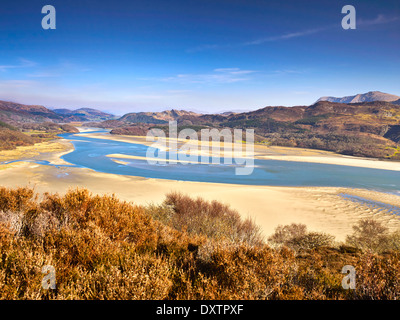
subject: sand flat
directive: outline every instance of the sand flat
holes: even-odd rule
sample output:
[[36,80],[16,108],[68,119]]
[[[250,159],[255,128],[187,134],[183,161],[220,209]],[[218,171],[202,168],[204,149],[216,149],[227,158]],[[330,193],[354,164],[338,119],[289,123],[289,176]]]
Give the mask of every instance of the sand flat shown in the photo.
[[[73,188],[86,188],[96,194],[116,194],[120,199],[140,204],[161,204],[167,193],[176,191],[184,193],[194,197],[202,197],[208,200],[217,200],[227,204],[238,211],[244,218],[250,218],[260,225],[265,236],[271,235],[277,226],[293,223],[303,223],[307,225],[309,230],[326,232],[335,236],[338,241],[344,240],[346,236],[352,232],[352,226],[361,218],[374,218],[380,221],[393,230],[400,228],[400,220],[399,216],[344,199],[339,195],[343,193],[356,195],[369,199],[400,206],[400,197],[396,195],[358,189],[337,188],[329,187],[286,187],[254,186],[212,183],[178,181],[137,177],[96,172],[90,169],[69,167],[59,167],[40,165],[30,162],[18,162],[0,171],[0,185],[8,187],[31,186],[39,193],[49,192],[56,193],[64,193]],[[54,163],[58,161],[60,156],[72,150],[72,144],[64,142],[65,149],[54,152],[47,152],[39,155]],[[330,155],[325,152],[302,150],[302,156],[306,155],[324,158]],[[291,157],[295,156],[293,150],[278,149],[272,150],[266,148],[268,152],[278,152],[289,153]]]
[[[396,161],[374,159],[357,157],[342,155],[327,151],[319,150],[273,146],[255,145],[254,148],[254,158],[257,159],[289,161],[316,163],[339,165],[387,170],[400,171],[400,162]],[[151,145],[154,143],[146,140],[146,137],[138,136],[123,136],[100,133],[93,133],[85,134],[86,137],[102,139],[109,139],[117,141],[147,145]],[[223,143],[220,143],[220,156],[224,157],[223,148]],[[199,152],[190,154],[200,155],[200,147],[204,142],[199,141]],[[237,155],[245,157],[245,153]],[[178,142],[182,144],[186,142],[180,141]],[[212,153],[206,153],[206,155],[212,155]],[[245,147],[242,147],[243,151],[245,151]],[[168,138],[165,140],[168,142]]]
[[[95,172],[89,169],[45,166],[27,162],[21,162],[16,166],[0,171],[0,186],[14,187],[30,185],[39,193],[50,192],[64,193],[73,188],[86,188],[96,194],[116,194],[120,199],[140,204],[160,204],[165,198],[165,194],[171,192],[181,192],[194,197],[202,197],[208,200],[217,200],[227,204],[238,211],[244,218],[251,218],[261,227],[265,236],[271,235],[277,226],[293,223],[305,223],[310,230],[321,231],[335,235],[337,240],[344,240],[346,236],[352,232],[352,225],[362,218],[375,218],[394,230],[400,227],[400,220],[398,216],[375,211],[367,207],[344,199],[338,194],[343,193],[358,193],[355,189],[307,187],[273,187],[178,181],[157,179],[152,179]],[[362,196],[372,198],[383,199],[379,193],[370,191],[366,194],[362,194],[363,190],[359,190]],[[397,204],[399,197],[386,194],[385,202]]]

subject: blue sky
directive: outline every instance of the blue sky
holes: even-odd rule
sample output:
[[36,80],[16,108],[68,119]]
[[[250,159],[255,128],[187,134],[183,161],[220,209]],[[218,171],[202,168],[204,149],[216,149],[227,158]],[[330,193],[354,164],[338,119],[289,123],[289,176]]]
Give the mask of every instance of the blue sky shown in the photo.
[[[0,99],[28,104],[41,104],[47,107],[68,108],[92,107],[118,114],[142,111],[159,111],[173,108],[207,112],[216,112],[232,110],[253,110],[270,105],[310,105],[321,96],[344,96],[375,90],[400,95],[400,0],[379,1],[359,0],[342,1],[328,0],[311,1],[287,0],[145,0],[141,1],[63,0],[3,0],[0,7]],[[48,3],[56,8],[57,30],[42,30],[42,7]],[[357,30],[342,30],[342,6],[350,4],[356,8]]]

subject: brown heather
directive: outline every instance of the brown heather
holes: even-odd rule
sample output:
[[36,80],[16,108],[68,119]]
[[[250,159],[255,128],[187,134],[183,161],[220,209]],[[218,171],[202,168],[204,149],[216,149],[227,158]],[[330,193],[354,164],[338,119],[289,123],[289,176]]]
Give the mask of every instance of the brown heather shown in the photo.
[[[9,189],[0,187],[0,299],[252,299],[398,299],[400,286],[399,233],[390,233],[377,222],[369,220],[360,221],[346,244],[334,244],[332,236],[316,232],[308,232],[304,225],[279,226],[266,244],[262,238],[259,228],[250,221],[243,221],[238,213],[220,202],[195,199],[176,193],[168,194],[163,205],[139,206],[118,200],[115,196],[97,196],[84,189],[71,190],[66,195],[50,194],[38,195],[30,188]],[[356,289],[347,291],[342,288],[342,266],[352,264],[357,270]],[[42,289],[41,282],[44,276],[41,272],[43,265],[53,265],[56,271],[57,290]]]

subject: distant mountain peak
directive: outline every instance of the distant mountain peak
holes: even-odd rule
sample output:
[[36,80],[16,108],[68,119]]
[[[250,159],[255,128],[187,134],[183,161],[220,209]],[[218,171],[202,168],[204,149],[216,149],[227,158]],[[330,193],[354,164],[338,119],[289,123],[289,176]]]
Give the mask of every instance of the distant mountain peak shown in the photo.
[[357,103],[364,102],[383,101],[392,102],[400,99],[400,96],[398,96],[391,94],[385,93],[378,91],[372,91],[362,94],[357,94],[352,96],[338,97],[327,96],[319,98],[316,102],[325,101],[340,103]]
[[65,117],[68,117],[68,120],[73,121],[102,121],[115,119],[115,116],[111,114],[103,112],[99,110],[91,108],[82,108],[74,110],[72,110],[64,108],[65,109],[54,109],[53,111],[57,114],[61,115]]

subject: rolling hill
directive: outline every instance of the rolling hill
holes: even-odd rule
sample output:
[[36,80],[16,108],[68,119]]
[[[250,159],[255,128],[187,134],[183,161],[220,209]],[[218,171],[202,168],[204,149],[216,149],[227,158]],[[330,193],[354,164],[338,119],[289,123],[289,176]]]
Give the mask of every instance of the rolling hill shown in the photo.
[[43,106],[35,105],[27,105],[4,101],[0,101],[0,150],[13,149],[19,146],[25,146],[32,145],[36,143],[54,138],[56,134],[66,132],[79,132],[76,128],[67,124],[61,124],[64,122],[70,122],[66,118]]
[[19,123],[45,122],[48,121],[61,122],[63,119],[63,117],[46,108],[42,106],[34,105],[25,105],[12,102],[0,101],[0,121],[1,121],[15,125]]
[[[368,93],[339,98],[331,97],[322,97],[315,103],[309,106],[269,106],[253,111],[237,113],[227,112],[220,114],[203,114],[182,110],[169,110],[161,112],[147,112],[129,113],[119,118],[95,109],[83,108],[77,110],[61,109],[52,110],[39,105],[26,105],[10,102],[0,101],[0,121],[7,124],[26,130],[34,130],[40,127],[47,131],[56,132],[60,130],[75,130],[70,127],[55,127],[48,124],[55,123],[61,124],[73,121],[87,122],[100,127],[112,128],[111,133],[125,135],[146,135],[149,129],[157,127],[167,130],[169,121],[176,120],[180,128],[191,128],[198,132],[204,128],[254,129],[256,142],[266,144],[327,150],[349,155],[400,160],[400,96],[374,91]],[[3,126],[2,130],[11,131]],[[46,124],[38,126],[33,124]]]
[[[343,103],[335,102],[319,99],[319,101],[309,106],[296,106],[292,107],[278,106],[270,106],[250,112],[218,114],[199,114],[182,112],[174,115],[173,120],[177,120],[179,129],[190,127],[198,132],[203,128],[254,129],[256,142],[265,144],[326,150],[348,155],[400,160],[400,105],[395,103],[399,100],[387,101],[367,101],[361,102]],[[139,114],[129,114],[117,120],[111,133],[118,134],[145,135],[150,128],[157,127],[167,130],[169,117],[162,118],[155,114]],[[362,100],[378,98],[379,93],[358,98]],[[398,96],[388,95],[385,99],[394,99]]]
[[114,115],[90,108],[81,108],[76,110],[64,109],[54,109],[54,110],[38,105],[28,105],[5,101],[0,101],[0,121],[12,124],[17,126],[23,123],[31,123],[54,122],[59,123],[78,122],[101,121],[111,120],[116,118]]
[[114,115],[90,108],[81,108],[76,110],[64,109],[54,109],[53,111],[64,118],[64,120],[71,121],[83,122],[94,121],[102,121],[111,120],[116,118]]
[[171,109],[173,110],[169,110],[161,112],[149,112],[129,113],[123,116],[118,120],[126,124],[138,123],[155,124],[168,124],[169,121],[177,120],[183,117],[198,117],[200,114],[188,111],[181,110],[177,110]]

